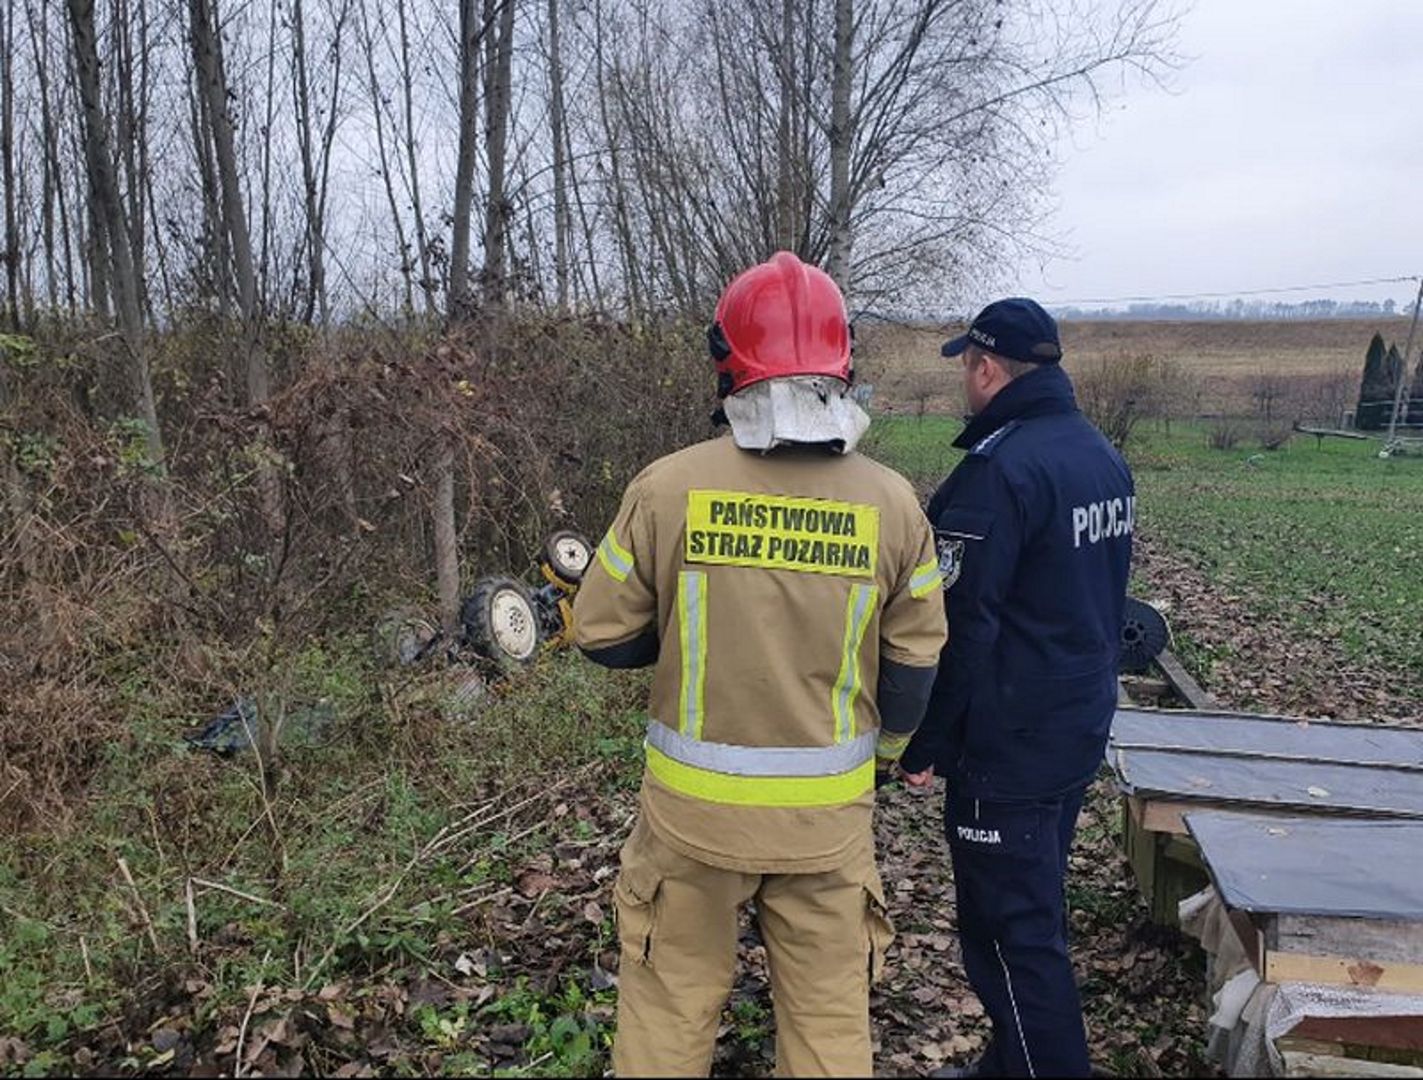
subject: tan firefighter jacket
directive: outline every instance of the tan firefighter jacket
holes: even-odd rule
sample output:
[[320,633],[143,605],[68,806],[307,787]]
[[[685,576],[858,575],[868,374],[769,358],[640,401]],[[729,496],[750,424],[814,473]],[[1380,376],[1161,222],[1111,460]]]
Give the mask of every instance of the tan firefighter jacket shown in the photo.
[[[643,808],[657,834],[688,857],[746,873],[815,872],[835,867],[869,832],[880,722],[876,691],[882,658],[932,675],[946,636],[940,576],[930,527],[905,479],[859,454],[833,455],[814,448],[785,448],[766,455],[739,450],[730,438],[718,438],[659,459],[633,480],[582,584],[574,605],[576,643],[591,655],[624,649],[656,656],[647,730]],[[896,757],[908,734],[896,733],[886,757]]]

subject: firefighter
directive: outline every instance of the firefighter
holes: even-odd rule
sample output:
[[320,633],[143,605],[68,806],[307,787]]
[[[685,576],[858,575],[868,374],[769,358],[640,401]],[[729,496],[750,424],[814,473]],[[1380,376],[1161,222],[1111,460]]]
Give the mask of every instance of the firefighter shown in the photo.
[[870,420],[850,396],[851,339],[843,296],[828,275],[785,251],[735,277],[721,297],[708,338],[730,434],[656,460],[632,481],[579,591],[574,608],[576,641],[589,658],[613,668],[654,665],[638,820],[622,852],[615,901],[621,950],[614,1070],[617,1075],[706,1076],[734,972],[740,905],[753,900],[767,954],[776,1019],[778,1074],[789,1076],[870,1075],[868,992],[892,934],[874,858],[871,818],[876,782],[888,776],[923,714],[946,630],[932,532],[906,481],[854,451]]
[[1101,762],[1117,698],[1117,665],[1134,521],[1134,486],[1123,458],[1078,410],[1070,380],[1060,367],[1062,352],[1055,320],[1033,300],[1014,298],[992,303],[977,315],[966,334],[943,345],[942,355],[961,358],[965,391],[973,416],[954,444],[967,453],[930,502],[952,636],[943,655],[926,719],[901,761],[911,785],[926,786],[936,769],[947,778],[945,825],[954,870],[959,934],[966,973],[992,1021],[994,1034],[981,1061],[965,1070],[949,1068],[932,1075],[1089,1076],[1090,1070],[1079,996],[1067,950],[1064,887],[1068,854],[1085,790]]

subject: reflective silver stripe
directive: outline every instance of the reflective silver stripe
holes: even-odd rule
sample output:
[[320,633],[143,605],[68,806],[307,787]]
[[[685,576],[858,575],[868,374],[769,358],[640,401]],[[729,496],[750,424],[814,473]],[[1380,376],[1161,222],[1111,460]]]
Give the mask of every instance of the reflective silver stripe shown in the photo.
[[681,732],[696,739],[700,737],[702,728],[706,649],[706,574],[698,571],[682,571],[679,578],[679,620],[682,682],[681,691]]
[[633,567],[632,555],[620,546],[610,528],[598,549],[598,554],[609,574],[620,582],[625,581]]
[[911,595],[916,597],[931,590],[941,584],[942,580],[937,565],[934,565],[917,573],[911,577],[909,584]]
[[1002,968],[1018,1035],[1025,1059],[1029,1077],[1035,1080],[1036,1074],[1015,996],[1010,972],[1002,951],[1000,943],[995,939],[994,943],[996,952]]
[[832,776],[851,771],[873,758],[877,734],[870,732],[851,741],[824,747],[750,747],[708,742],[689,737],[653,719],[647,727],[647,743],[670,758],[690,766],[724,774],[743,776],[780,776],[787,777]]
[[837,742],[849,742],[853,731],[853,702],[858,693],[860,681],[860,646],[868,623],[869,607],[878,594],[875,586],[855,585],[848,603],[842,653],[842,664],[833,693],[832,712],[835,722],[835,738]]

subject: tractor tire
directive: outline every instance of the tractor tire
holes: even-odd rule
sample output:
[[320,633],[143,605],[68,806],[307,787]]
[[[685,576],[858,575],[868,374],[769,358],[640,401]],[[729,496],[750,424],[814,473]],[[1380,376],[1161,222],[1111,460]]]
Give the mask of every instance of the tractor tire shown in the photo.
[[543,561],[557,580],[569,586],[578,586],[594,555],[593,545],[582,535],[570,530],[560,530],[550,535],[545,542],[542,554]]
[[506,577],[487,577],[476,582],[472,592],[462,605],[460,619],[465,641],[480,655],[502,667],[510,668],[524,666],[536,659],[543,639],[538,612],[531,592],[522,582]]

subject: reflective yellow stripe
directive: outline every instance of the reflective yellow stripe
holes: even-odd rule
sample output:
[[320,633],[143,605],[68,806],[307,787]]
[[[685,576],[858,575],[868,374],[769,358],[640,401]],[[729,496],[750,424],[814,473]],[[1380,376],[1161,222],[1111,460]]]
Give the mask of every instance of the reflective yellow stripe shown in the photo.
[[677,762],[649,745],[646,750],[648,770],[656,780],[675,792],[710,802],[746,806],[777,807],[822,807],[852,802],[873,789],[874,779],[874,761],[868,761],[848,772],[827,776],[797,777],[768,777],[733,775],[706,770]]
[[680,729],[683,734],[697,739],[701,738],[704,713],[704,694],[706,667],[706,574],[698,571],[682,571],[679,577],[678,613],[681,655]]
[[633,556],[618,543],[611,527],[606,534],[597,551],[600,562],[611,577],[620,583],[624,582],[633,568]]
[[909,587],[911,596],[915,598],[921,598],[942,585],[942,578],[936,561],[929,561],[915,568],[910,578]]
[[897,761],[903,754],[912,736],[907,734],[898,735],[881,730],[878,736],[876,748],[876,757],[883,761]]
[[840,670],[832,692],[832,715],[834,719],[836,743],[847,741],[854,736],[854,705],[860,689],[860,647],[875,604],[878,588],[867,585],[857,585],[852,588],[848,600]]

